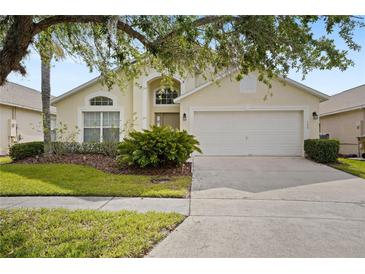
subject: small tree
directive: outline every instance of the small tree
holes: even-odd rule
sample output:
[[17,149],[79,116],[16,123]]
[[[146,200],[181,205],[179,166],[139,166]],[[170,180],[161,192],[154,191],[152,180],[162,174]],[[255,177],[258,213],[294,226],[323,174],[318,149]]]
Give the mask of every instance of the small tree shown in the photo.
[[39,53],[41,61],[41,83],[42,105],[42,120],[43,128],[44,150],[44,154],[52,154],[51,133],[51,112],[50,108],[51,88],[51,62],[54,56],[56,60],[62,59],[64,55],[62,49],[52,38],[52,33],[46,31],[37,36],[37,40],[35,44],[35,47]]
[[42,109],[43,125],[44,147],[44,154],[52,154],[51,137],[51,124],[50,101],[51,92],[50,81],[50,72],[51,56],[41,56],[41,82],[42,104]]

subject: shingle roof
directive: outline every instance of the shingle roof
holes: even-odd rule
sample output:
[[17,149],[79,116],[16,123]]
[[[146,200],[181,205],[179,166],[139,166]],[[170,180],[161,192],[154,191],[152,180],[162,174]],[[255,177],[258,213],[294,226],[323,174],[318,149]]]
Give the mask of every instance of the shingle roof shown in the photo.
[[[37,111],[42,111],[42,107],[41,94],[39,91],[11,82],[7,82],[6,84],[0,87],[0,104],[18,107],[32,110]],[[51,105],[51,113],[54,114],[56,113],[56,108]]]
[[329,100],[321,103],[320,106],[320,115],[324,116],[341,112],[348,111],[356,109],[365,107],[365,84],[360,86],[344,91],[335,95],[331,96]]

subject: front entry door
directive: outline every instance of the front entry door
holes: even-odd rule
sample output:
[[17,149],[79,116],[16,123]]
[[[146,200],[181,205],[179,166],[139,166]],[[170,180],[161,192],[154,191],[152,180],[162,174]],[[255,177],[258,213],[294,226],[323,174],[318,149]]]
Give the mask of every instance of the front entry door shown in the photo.
[[172,128],[179,129],[180,127],[180,120],[179,113],[156,113],[155,116],[155,125],[160,126],[171,126]]

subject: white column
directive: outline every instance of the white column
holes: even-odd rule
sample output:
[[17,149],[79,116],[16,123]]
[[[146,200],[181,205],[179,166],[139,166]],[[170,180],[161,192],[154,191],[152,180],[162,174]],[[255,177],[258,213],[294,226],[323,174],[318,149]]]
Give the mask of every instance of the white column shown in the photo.
[[148,89],[147,85],[144,85],[142,88],[142,109],[141,114],[142,121],[141,119],[142,125],[142,129],[147,129],[148,127]]

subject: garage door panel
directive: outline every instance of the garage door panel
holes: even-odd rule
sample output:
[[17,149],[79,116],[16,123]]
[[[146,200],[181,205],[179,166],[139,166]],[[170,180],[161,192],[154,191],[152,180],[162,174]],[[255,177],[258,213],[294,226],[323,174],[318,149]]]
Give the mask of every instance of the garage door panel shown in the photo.
[[302,154],[303,134],[302,112],[296,111],[207,111],[194,113],[194,125],[193,132],[199,140],[204,154],[209,155],[274,155],[293,156]]
[[[204,132],[229,132],[233,133],[239,131],[244,131],[244,126],[243,121],[239,115],[230,115],[230,113],[222,112],[216,112],[218,113],[210,112],[199,112],[199,115],[194,115],[194,124],[199,126],[199,131]],[[217,122],[215,121],[225,121],[223,122]]]
[[228,155],[235,155],[235,153],[239,153],[239,155],[244,155],[246,148],[243,147],[244,145],[243,137],[241,135],[234,132],[222,133],[218,131],[214,132],[201,132],[198,139],[200,143],[200,146],[204,154],[206,154],[205,151],[208,151],[210,155],[220,155],[220,151],[224,151]]
[[230,143],[243,142],[243,137],[238,134],[234,132],[230,133],[226,133],[216,132],[216,134],[211,134],[211,132],[202,132],[198,135],[200,136],[200,140],[201,142],[216,143]]

